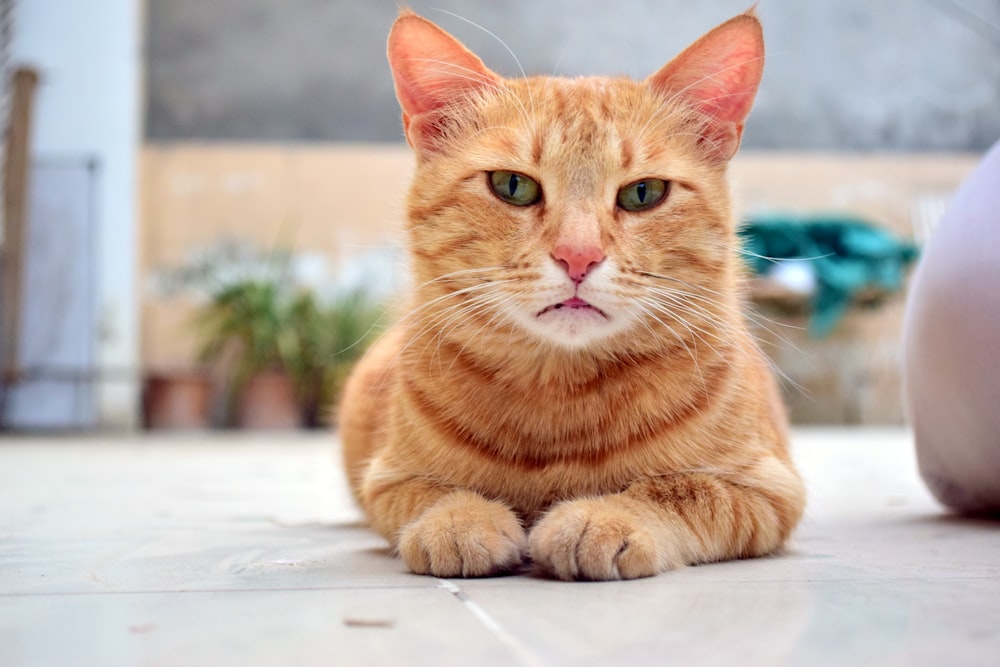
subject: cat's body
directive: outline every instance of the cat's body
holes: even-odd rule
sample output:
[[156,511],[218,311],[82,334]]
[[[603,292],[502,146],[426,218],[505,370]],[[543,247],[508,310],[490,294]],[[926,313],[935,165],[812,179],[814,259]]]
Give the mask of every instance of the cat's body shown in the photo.
[[768,554],[781,547],[801,515],[805,494],[788,456],[784,413],[772,374],[743,322],[738,244],[729,205],[725,165],[735,150],[762,70],[759,25],[751,15],[737,17],[709,34],[644,83],[619,78],[501,80],[446,33],[411,13],[402,14],[390,36],[389,53],[408,137],[419,159],[409,199],[409,247],[416,286],[405,317],[367,353],[348,384],[339,416],[348,477],[373,527],[389,539],[412,570],[442,576],[486,575],[517,568],[528,555],[542,570],[563,578],[607,579],[646,576],[685,564]]

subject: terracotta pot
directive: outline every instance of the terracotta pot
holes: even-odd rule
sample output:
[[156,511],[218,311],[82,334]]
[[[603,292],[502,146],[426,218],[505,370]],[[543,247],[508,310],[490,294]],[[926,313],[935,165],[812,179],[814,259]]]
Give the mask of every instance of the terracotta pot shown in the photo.
[[302,414],[296,399],[292,382],[287,374],[280,372],[267,372],[254,375],[248,381],[241,392],[236,412],[236,425],[242,428],[275,430],[300,428],[302,424]]
[[191,430],[201,430],[209,428],[211,424],[211,404],[212,384],[209,377],[196,371],[151,373],[145,380],[143,399],[143,424],[148,429]]

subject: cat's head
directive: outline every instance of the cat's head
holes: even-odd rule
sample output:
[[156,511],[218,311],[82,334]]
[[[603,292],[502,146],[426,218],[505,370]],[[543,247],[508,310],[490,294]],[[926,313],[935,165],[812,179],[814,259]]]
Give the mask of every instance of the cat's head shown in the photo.
[[523,336],[536,343],[570,349],[634,349],[666,344],[686,347],[708,341],[729,323],[724,314],[733,309],[736,246],[724,167],[737,149],[762,73],[763,45],[760,24],[751,12],[716,27],[644,82],[621,78],[501,78],[454,38],[429,21],[404,10],[390,33],[388,51],[407,138],[419,158],[409,201],[409,242],[422,307],[432,326],[448,327],[460,336]]

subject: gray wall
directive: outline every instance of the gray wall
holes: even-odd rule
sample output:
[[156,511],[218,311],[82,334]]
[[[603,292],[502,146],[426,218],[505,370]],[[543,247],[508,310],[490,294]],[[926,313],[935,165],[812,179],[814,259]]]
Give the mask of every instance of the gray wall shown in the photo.
[[[762,0],[759,7],[770,52],[764,82],[745,137],[745,145],[758,148],[860,150],[983,150],[1000,137],[1000,0]],[[399,115],[384,54],[385,39],[399,3],[391,0],[148,0],[146,136],[151,140],[400,141]],[[512,76],[520,71],[512,55],[489,34],[439,9],[454,12],[485,27],[504,40],[528,73],[647,75],[712,26],[745,9],[751,0],[719,0],[697,3],[692,0],[505,0],[501,1],[413,0],[409,5],[460,38],[497,71]]]

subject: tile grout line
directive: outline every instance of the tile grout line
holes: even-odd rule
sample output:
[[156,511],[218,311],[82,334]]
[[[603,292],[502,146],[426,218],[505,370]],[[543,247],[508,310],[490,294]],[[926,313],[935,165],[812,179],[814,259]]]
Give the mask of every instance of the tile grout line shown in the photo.
[[547,663],[538,656],[504,628],[501,624],[472,599],[457,585],[449,580],[437,579],[438,587],[450,593],[481,623],[498,639],[512,651],[522,664],[528,667],[546,667]]

